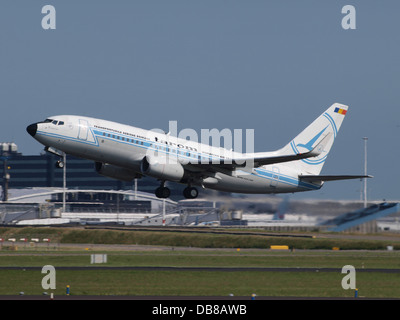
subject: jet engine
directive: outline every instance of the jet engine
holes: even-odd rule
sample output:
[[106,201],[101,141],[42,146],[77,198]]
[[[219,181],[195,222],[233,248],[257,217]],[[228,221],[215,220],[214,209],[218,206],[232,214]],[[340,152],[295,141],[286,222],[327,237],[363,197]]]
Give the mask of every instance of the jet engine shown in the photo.
[[162,180],[167,180],[179,182],[183,178],[185,171],[181,163],[175,160],[164,157],[153,157],[145,156],[142,160],[140,168],[142,173],[149,176]]
[[141,176],[140,174],[132,170],[113,165],[100,162],[96,162],[95,164],[95,168],[97,172],[101,175],[111,178],[124,181],[131,181],[136,178],[140,178]]

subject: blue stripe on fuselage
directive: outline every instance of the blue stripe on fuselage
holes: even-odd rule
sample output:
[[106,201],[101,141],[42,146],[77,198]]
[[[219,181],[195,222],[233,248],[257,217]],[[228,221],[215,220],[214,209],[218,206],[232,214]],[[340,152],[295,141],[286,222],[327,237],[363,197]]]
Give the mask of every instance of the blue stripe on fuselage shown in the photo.
[[279,174],[279,179],[276,179],[272,177],[277,175],[277,173],[272,171],[271,171],[264,168],[256,168],[255,170],[257,174],[257,176],[271,180],[277,180],[282,183],[304,189],[309,190],[316,190],[320,189],[323,185],[317,185],[305,182],[300,180],[300,179],[290,176],[282,174]]
[[47,136],[48,137],[57,138],[70,141],[78,142],[84,144],[95,146],[99,147],[98,141],[96,136],[94,136],[94,140],[93,142],[91,141],[83,140],[69,136],[53,133],[45,132],[41,131],[37,131],[37,135]]
[[[133,146],[145,149],[148,149],[163,153],[176,155],[182,158],[191,159],[195,159],[199,161],[198,156],[211,160],[214,159],[223,160],[218,158],[210,156],[210,155],[169,146],[164,144],[151,141],[136,137],[120,134],[113,132],[103,131],[96,129],[89,128],[93,134],[94,142],[83,140],[60,134],[38,131],[37,134],[50,137],[62,139],[99,147],[98,138],[100,138]],[[317,190],[321,188],[321,185],[316,185],[308,183],[287,175],[279,174],[279,178],[278,181],[285,184],[307,190]],[[275,181],[276,173],[261,167],[255,169],[255,175],[266,179]],[[186,155],[190,153],[193,157]],[[124,136],[124,140],[120,139]],[[174,149],[174,153],[170,151]]]

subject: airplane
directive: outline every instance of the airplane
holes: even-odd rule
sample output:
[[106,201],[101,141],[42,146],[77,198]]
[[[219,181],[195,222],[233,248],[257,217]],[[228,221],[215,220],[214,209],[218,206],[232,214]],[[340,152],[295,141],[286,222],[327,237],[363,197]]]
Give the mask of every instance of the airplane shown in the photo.
[[287,212],[289,205],[289,198],[286,196],[280,203],[278,207],[276,212],[274,213],[273,220],[284,220],[285,218],[285,213]]
[[[194,199],[199,195],[198,187],[236,193],[259,194],[300,192],[320,189],[326,181],[368,178],[373,176],[357,175],[319,175],[348,110],[346,105],[334,103],[305,129],[281,149],[270,152],[241,153],[188,140],[162,133],[95,118],[72,115],[51,116],[43,121],[31,124],[26,129],[31,136],[45,146],[46,151],[62,157],[67,154],[94,161],[96,170],[99,174],[127,182],[145,175],[160,180],[160,186],[155,191],[157,198],[168,198],[171,190],[164,184],[168,181],[186,184],[183,194],[185,198]],[[61,159],[57,166],[64,166]]]

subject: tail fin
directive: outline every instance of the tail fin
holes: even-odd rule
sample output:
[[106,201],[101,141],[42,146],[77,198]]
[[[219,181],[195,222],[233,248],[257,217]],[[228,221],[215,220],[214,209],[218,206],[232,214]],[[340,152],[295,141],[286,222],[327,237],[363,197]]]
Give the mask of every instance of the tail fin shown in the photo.
[[[321,140],[326,138],[330,140],[324,143],[324,148],[318,156],[291,162],[285,165],[296,167],[300,174],[311,175],[318,175],[321,171],[326,159],[335,139],[346,114],[348,109],[348,106],[336,103],[330,107],[313,122],[281,150],[283,150],[288,153],[293,153],[297,154],[311,151]],[[327,138],[328,134],[331,136]]]

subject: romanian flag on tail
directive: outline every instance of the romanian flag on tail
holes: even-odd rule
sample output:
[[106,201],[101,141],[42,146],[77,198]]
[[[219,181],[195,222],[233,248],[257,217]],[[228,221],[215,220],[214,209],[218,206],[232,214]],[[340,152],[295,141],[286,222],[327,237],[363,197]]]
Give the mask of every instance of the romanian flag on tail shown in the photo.
[[348,112],[346,111],[348,110],[340,108],[336,107],[334,111],[336,113],[338,113],[344,115]]

